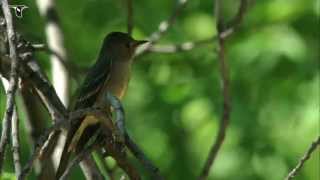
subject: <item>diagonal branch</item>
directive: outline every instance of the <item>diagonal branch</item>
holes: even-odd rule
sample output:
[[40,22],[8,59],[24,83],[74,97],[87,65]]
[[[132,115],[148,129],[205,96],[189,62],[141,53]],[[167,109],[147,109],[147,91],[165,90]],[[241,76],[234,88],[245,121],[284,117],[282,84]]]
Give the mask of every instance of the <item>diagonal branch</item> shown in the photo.
[[8,138],[11,127],[10,126],[13,114],[15,103],[14,99],[17,87],[18,73],[17,75],[18,67],[18,58],[15,43],[15,34],[13,26],[12,17],[7,0],[3,0],[2,3],[2,8],[6,22],[7,26],[7,32],[9,45],[9,49],[11,61],[11,65],[10,76],[9,85],[7,91],[6,90],[7,96],[6,109],[3,121],[3,128],[0,141],[0,172],[2,169],[2,167],[6,149],[6,146],[8,142]]
[[[148,52],[161,53],[173,53],[180,52],[189,51],[197,47],[199,47],[203,45],[207,45],[212,43],[212,41],[217,41],[218,37],[217,36],[213,36],[213,37],[207,39],[191,42],[193,41],[190,41],[178,44],[157,45],[155,45],[151,46],[148,50]],[[234,33],[236,29],[240,24],[244,16],[247,9],[248,4],[248,0],[241,0],[240,4],[239,9],[234,19],[232,19],[230,23],[226,26],[220,34],[221,37],[225,39]]]
[[181,11],[185,6],[188,1],[189,0],[177,0],[176,5],[168,19],[161,22],[159,25],[158,29],[150,35],[149,39],[150,43],[146,44],[148,45],[143,46],[137,50],[136,55],[137,56],[141,55],[147,52],[169,29],[175,22]]
[[43,44],[32,44],[31,46],[34,51],[43,51],[49,54],[50,55],[55,56],[57,61],[58,60],[61,63],[68,72],[73,79],[74,79],[76,83],[79,83],[80,81],[79,75],[86,70],[86,68],[82,68],[75,64],[70,61],[65,60],[59,53],[49,48],[47,45]]
[[60,180],[64,180],[68,179],[68,176],[72,168],[78,164],[84,159],[88,156],[89,156],[91,152],[95,149],[99,147],[99,143],[96,141],[95,141],[91,144],[76,156],[68,165],[65,171],[61,177],[60,176]]
[[297,165],[292,169],[285,179],[285,180],[289,180],[293,179],[302,168],[307,160],[310,158],[311,154],[315,151],[318,146],[319,149],[320,145],[320,136],[318,136],[316,140],[313,142],[312,142],[310,146],[306,152],[303,156],[299,161]]
[[51,137],[58,135],[54,132],[56,132],[60,129],[68,129],[69,123],[73,120],[83,116],[87,114],[95,113],[101,111],[100,109],[94,108],[87,108],[85,109],[77,110],[77,111],[70,113],[69,119],[67,119],[61,120],[57,122],[52,126],[46,130],[38,140],[34,150],[31,156],[31,157],[27,163],[24,167],[21,175],[19,179],[24,179],[25,177],[30,171],[33,165],[35,160],[39,158],[42,159],[43,154],[45,154],[46,148],[50,142]]

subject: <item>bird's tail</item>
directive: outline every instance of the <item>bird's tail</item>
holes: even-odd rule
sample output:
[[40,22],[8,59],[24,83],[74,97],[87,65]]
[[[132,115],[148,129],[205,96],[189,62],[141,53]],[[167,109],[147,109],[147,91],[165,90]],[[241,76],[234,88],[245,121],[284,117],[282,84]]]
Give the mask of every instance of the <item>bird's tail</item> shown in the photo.
[[70,157],[73,152],[75,152],[75,156],[76,155],[81,152],[85,146],[85,145],[96,131],[99,127],[99,124],[93,124],[95,125],[86,126],[86,127],[82,129],[80,125],[80,128],[76,130],[73,129],[68,132],[66,141],[64,145],[58,168],[56,174],[56,179],[59,179],[63,174],[67,167]]

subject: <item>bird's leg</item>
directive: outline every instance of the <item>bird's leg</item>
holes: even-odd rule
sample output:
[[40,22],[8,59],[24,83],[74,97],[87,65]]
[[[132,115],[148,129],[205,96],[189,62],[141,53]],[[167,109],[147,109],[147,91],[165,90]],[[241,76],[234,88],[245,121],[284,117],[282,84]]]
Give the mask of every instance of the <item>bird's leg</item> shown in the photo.
[[119,130],[121,134],[122,135],[124,140],[124,137],[126,132],[125,125],[125,114],[124,109],[122,105],[120,100],[115,96],[112,93],[108,92],[107,91],[105,95],[107,103],[111,105],[112,110],[115,112],[116,116],[116,118],[115,123],[118,130],[118,132]]
[[112,121],[112,118],[110,114],[104,111],[100,111],[100,112],[95,113],[95,116],[99,119],[101,123],[104,127],[102,128],[105,128],[110,131],[111,131],[113,135],[116,142],[120,144],[124,144],[124,137],[119,130],[114,124]]

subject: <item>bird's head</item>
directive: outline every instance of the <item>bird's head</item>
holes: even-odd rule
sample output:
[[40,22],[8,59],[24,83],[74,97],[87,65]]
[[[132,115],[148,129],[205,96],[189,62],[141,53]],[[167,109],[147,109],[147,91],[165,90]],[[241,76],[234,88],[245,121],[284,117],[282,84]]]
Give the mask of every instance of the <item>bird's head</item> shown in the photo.
[[102,51],[105,51],[102,53],[106,53],[108,56],[117,61],[126,61],[131,60],[133,56],[137,47],[149,41],[140,40],[136,40],[132,38],[129,34],[120,32],[112,32],[107,35],[104,40],[103,45]]

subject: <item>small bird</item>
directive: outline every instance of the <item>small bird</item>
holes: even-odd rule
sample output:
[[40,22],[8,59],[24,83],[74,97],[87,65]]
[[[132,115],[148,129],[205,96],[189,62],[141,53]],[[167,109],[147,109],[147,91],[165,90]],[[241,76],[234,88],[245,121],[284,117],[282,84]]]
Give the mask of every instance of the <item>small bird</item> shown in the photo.
[[[120,32],[112,32],[106,36],[103,42],[97,61],[89,71],[80,89],[80,94],[76,101],[73,110],[76,110],[96,106],[101,107],[109,113],[111,112],[110,108],[107,102],[106,103],[103,97],[107,90],[120,99],[125,95],[130,77],[131,66],[133,61],[133,57],[135,50],[138,46],[147,42],[145,41],[134,40],[129,34]],[[58,179],[62,176],[67,166],[70,156],[72,152],[79,153],[94,133],[100,126],[99,121],[95,116],[88,115],[79,119],[73,123],[68,131],[66,140],[57,172],[55,177]]]
[[30,8],[28,6],[24,5],[10,5],[9,7],[14,9],[16,17],[21,18],[23,17],[23,10],[28,9],[26,8]]

